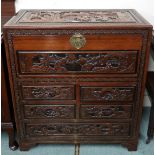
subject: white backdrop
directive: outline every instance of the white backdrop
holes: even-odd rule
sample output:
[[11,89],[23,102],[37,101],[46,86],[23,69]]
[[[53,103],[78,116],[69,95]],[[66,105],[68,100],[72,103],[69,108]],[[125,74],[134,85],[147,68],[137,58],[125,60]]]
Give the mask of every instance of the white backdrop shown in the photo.
[[[147,20],[153,25],[154,25],[154,0],[16,0],[16,12],[20,10],[21,9],[135,9]],[[148,96],[146,92],[145,91],[144,105],[146,106],[150,106],[150,104]],[[152,58],[150,58],[150,61],[149,65],[148,70],[154,70],[154,67]]]

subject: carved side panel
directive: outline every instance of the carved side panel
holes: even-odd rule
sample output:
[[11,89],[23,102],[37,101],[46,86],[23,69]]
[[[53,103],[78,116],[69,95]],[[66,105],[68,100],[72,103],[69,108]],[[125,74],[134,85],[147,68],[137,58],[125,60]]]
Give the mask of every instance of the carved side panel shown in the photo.
[[81,118],[88,119],[96,119],[105,118],[120,119],[131,118],[132,112],[132,106],[119,106],[115,105],[111,106],[105,105],[82,105],[81,108]]
[[44,53],[38,52],[40,53],[29,53],[20,51],[19,50],[18,55],[20,70],[21,73],[34,73],[42,74],[45,73],[66,73],[75,72],[80,73],[78,72],[87,73],[95,73],[93,72],[100,73],[107,73],[105,74],[112,73],[136,73],[137,56],[137,52],[133,51],[127,52],[129,51],[117,52],[119,51],[109,52],[105,52],[103,51],[97,54],[91,53],[63,53],[56,53]]
[[133,101],[134,97],[134,95],[135,89],[132,87],[81,87],[81,100],[86,101],[93,101],[91,100],[96,101]]
[[75,134],[80,135],[94,135],[111,136],[128,136],[130,133],[129,124],[127,123],[122,123],[116,124],[118,123],[113,123],[95,124],[96,123],[90,124],[69,124],[57,124],[51,123],[53,124],[37,125],[29,125],[31,124],[26,125],[26,131],[28,136],[42,136],[57,135],[71,135]]
[[61,119],[72,118],[72,120],[75,116],[75,109],[73,105],[63,106],[57,106],[43,105],[39,106],[35,105],[25,105],[24,110],[26,119],[27,118],[48,118],[52,119],[63,118]]
[[56,100],[71,99],[75,99],[74,88],[74,86],[66,85],[68,86],[60,86],[57,85],[53,86],[23,86],[22,89],[23,98],[28,99],[41,99],[39,100],[45,99]]

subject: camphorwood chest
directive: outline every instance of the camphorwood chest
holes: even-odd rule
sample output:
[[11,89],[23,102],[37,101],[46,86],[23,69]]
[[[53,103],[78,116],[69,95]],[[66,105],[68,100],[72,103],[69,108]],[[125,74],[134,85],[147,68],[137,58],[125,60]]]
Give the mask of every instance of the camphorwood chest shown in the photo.
[[149,49],[152,30],[152,26],[134,10],[20,10],[4,27],[5,42],[7,54],[7,60],[16,122],[19,146],[21,150],[27,150],[32,146],[39,143],[72,143],[76,144],[83,143],[116,143],[124,145],[130,150],[136,150],[138,142],[145,84],[149,53]]

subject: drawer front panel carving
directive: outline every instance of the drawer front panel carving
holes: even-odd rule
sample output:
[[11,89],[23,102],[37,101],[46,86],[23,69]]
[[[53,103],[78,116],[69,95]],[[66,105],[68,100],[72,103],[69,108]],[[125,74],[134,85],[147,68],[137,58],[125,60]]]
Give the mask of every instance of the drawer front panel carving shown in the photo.
[[80,117],[86,119],[96,119],[105,118],[120,119],[120,118],[123,119],[131,118],[132,112],[132,106],[112,105],[113,106],[106,105],[102,106],[104,105],[83,105],[82,104],[81,109]]
[[74,119],[75,117],[75,107],[73,105],[63,106],[57,106],[43,105],[39,106],[37,105],[31,106],[33,105],[25,105],[24,110],[26,119],[27,118],[47,118],[54,119],[61,118],[63,119],[70,118]]
[[106,102],[111,101],[109,102],[114,101],[133,101],[134,97],[135,90],[134,87],[81,87],[81,100],[86,101],[104,101]]
[[45,99],[56,100],[66,100],[75,99],[74,88],[75,87],[70,85],[62,86],[54,85],[56,86],[23,86],[22,88],[23,98],[28,99],[37,99],[41,100]]
[[19,66],[19,72],[23,74],[36,74],[61,73],[73,73],[71,72],[77,73],[81,72],[82,73],[107,73],[105,74],[112,73],[136,73],[137,63],[137,52],[135,51],[119,51],[103,52],[105,51],[95,53],[91,52],[79,53],[50,53],[45,51],[45,53],[36,51],[36,53],[30,51],[24,52],[20,51],[18,52]]
[[88,123],[82,124],[70,124],[66,123],[62,124],[57,124],[53,123],[51,124],[39,125],[35,125],[27,124],[26,127],[26,131],[27,135],[32,136],[40,136],[57,135],[75,135],[73,134],[80,135],[93,135],[112,136],[129,136],[130,134],[130,125],[127,123],[108,123],[100,124],[92,123],[86,124]]

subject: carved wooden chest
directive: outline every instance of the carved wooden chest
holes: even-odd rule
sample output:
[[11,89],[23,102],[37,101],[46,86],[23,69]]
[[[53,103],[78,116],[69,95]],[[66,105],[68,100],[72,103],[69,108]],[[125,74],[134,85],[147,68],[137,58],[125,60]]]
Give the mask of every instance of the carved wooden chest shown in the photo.
[[150,42],[152,30],[152,26],[146,21],[134,10],[22,10],[4,26],[5,42],[7,50],[7,60],[11,86],[16,123],[18,134],[18,141],[21,150],[27,150],[32,146],[39,143],[72,143],[76,144],[83,143],[118,143],[124,145],[130,150],[136,150],[137,148],[143,101]]

